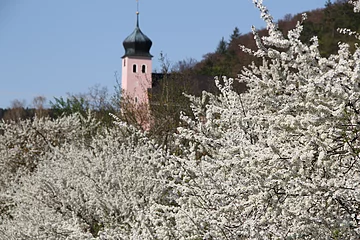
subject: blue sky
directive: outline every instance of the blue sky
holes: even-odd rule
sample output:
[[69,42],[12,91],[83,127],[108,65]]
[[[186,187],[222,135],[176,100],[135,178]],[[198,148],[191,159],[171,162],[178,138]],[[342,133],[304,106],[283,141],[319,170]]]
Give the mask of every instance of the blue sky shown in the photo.
[[[36,96],[45,96],[48,101],[56,97],[64,96],[68,93],[74,94],[87,92],[90,87],[99,84],[108,88],[112,93],[115,83],[115,71],[121,76],[121,57],[124,52],[122,41],[134,30],[136,15],[136,0],[0,0],[0,108],[9,107],[12,100],[17,99],[26,101],[26,106],[31,107],[32,99]],[[166,54],[171,63],[188,58],[194,58],[200,61],[204,54],[214,51],[219,41],[223,36],[227,39],[237,25],[241,33],[249,32],[252,24],[258,28],[265,27],[258,11],[254,6],[251,0],[225,0],[221,1],[189,0],[140,0],[140,28],[153,42],[152,52],[154,69],[160,69],[159,57],[161,51]],[[327,0],[264,0],[265,4],[269,9],[275,19],[281,19],[288,13],[292,14],[323,7]]]

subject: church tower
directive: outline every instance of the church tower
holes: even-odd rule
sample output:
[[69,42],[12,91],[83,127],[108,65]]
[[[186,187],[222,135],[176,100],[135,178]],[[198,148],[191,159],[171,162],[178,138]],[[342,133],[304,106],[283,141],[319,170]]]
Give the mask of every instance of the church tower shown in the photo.
[[148,90],[152,85],[152,57],[153,57],[150,53],[150,49],[152,45],[152,41],[140,30],[139,23],[139,11],[136,12],[137,17],[136,22],[136,26],[133,32],[124,40],[123,45],[125,50],[125,54],[122,58],[122,79],[121,81],[122,89],[126,96],[133,100],[135,104],[149,104],[148,95]]

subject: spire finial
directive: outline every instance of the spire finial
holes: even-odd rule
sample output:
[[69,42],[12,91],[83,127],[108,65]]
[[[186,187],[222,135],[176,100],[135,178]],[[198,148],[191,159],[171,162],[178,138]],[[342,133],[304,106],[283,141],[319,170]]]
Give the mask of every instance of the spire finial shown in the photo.
[[137,4],[137,9],[136,14],[139,15],[139,2],[140,1],[136,0]]
[[137,21],[136,26],[139,27],[139,2],[140,1],[136,0],[137,4],[137,9],[136,13],[137,17]]

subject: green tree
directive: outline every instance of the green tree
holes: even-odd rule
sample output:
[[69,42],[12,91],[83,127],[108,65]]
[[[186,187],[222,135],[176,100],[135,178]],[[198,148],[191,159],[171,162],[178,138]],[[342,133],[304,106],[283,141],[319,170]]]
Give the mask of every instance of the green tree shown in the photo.
[[87,99],[83,96],[68,95],[68,97],[64,99],[63,97],[59,97],[59,98],[54,97],[54,101],[50,101],[52,117],[57,118],[63,115],[68,116],[74,113],[79,113],[85,116],[87,111],[89,108],[89,103]]
[[228,44],[225,40],[223,36],[219,43],[216,50],[216,53],[223,54],[225,54],[227,52]]
[[234,27],[236,28],[234,29],[232,34],[230,36],[230,44],[235,40],[239,38],[241,35],[241,34],[238,27]]

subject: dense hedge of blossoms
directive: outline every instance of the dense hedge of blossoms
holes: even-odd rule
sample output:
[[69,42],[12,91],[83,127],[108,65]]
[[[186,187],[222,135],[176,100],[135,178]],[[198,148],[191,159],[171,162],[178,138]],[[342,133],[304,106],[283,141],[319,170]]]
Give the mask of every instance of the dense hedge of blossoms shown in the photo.
[[[109,235],[114,239],[147,239],[153,228],[152,224],[148,219],[150,208],[153,202],[162,199],[164,187],[156,180],[156,174],[162,163],[163,153],[154,142],[133,128],[123,126],[119,128],[101,131],[90,141],[80,141],[76,138],[63,144],[51,147],[51,151],[44,151],[39,155],[36,170],[28,174],[23,173],[21,179],[12,186],[8,186],[7,197],[12,203],[7,217],[3,215],[3,222],[0,226],[0,236],[9,239],[90,239],[97,235],[102,239]],[[49,128],[53,122],[45,119],[44,124]],[[72,121],[76,124],[76,117],[69,117]]]
[[79,114],[75,114],[68,117],[64,117],[54,120],[47,118],[40,118],[36,117],[32,120],[26,120],[18,122],[0,122],[0,211],[0,221],[2,216],[9,208],[13,202],[8,200],[7,195],[8,186],[18,181],[20,176],[27,175],[35,170],[42,156],[51,152],[57,147],[70,142],[75,145],[79,145],[88,141],[97,129],[99,124],[89,115],[86,119]]
[[[54,147],[59,146],[66,142],[80,143],[84,141],[94,133],[99,124],[89,115],[86,119],[79,114],[75,114],[68,117],[65,116],[55,120],[50,120],[50,118],[40,118],[36,117],[32,120],[28,120],[20,121],[20,123],[14,122],[0,122],[0,150],[2,158],[0,160],[0,164],[4,167],[1,169],[13,172],[20,168],[26,169],[27,171],[31,171],[35,168],[38,161],[38,157],[42,154],[49,151]],[[0,173],[0,174],[4,174],[4,170]]]
[[[264,60],[260,66],[251,65],[241,73],[238,80],[247,82],[249,91],[240,95],[232,90],[233,79],[215,79],[221,94],[215,95],[205,92],[198,98],[190,96],[193,118],[182,115],[184,123],[177,133],[174,151],[165,150],[141,132],[116,120],[118,127],[111,129],[98,129],[96,134],[84,134],[95,130],[96,123],[89,118],[86,125],[79,125],[76,116],[60,119],[58,123],[48,120],[21,123],[17,125],[0,125],[6,131],[0,138],[1,163],[5,170],[0,176],[2,186],[0,202],[3,210],[0,214],[0,238],[9,239],[255,239],[360,239],[360,135],[360,50],[357,45],[352,53],[348,44],[340,42],[338,53],[325,58],[319,54],[317,37],[313,38],[308,45],[299,40],[302,29],[301,21],[286,37],[278,29],[261,1],[254,1],[267,25],[268,36],[260,38],[253,27],[258,50],[254,51],[242,46],[243,50]],[[352,1],[355,10],[359,10],[359,1]],[[57,138],[57,129],[64,134]],[[354,33],[350,30],[340,30],[345,33]]]

